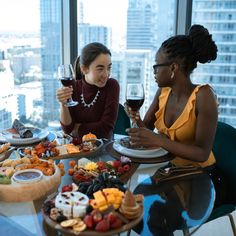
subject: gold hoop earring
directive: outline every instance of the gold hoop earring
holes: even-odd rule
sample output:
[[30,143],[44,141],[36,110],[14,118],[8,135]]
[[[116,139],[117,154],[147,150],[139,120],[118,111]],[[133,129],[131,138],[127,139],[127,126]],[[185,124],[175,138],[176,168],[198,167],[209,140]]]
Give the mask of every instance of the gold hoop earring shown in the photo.
[[172,80],[174,77],[174,72],[172,72],[171,77]]

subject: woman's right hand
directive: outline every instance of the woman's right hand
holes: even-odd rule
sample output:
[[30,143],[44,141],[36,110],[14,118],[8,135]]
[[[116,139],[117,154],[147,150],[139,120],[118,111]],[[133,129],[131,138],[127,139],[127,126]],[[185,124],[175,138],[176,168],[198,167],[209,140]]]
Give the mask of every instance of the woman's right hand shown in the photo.
[[56,93],[57,100],[61,103],[64,104],[66,103],[68,99],[72,97],[73,89],[72,87],[61,87],[63,88],[59,88]]

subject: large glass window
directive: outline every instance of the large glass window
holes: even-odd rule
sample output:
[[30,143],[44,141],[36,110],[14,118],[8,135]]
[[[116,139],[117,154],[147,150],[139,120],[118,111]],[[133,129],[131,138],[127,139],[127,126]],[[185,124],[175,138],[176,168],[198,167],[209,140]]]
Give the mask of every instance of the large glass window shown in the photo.
[[145,102],[142,108],[142,113],[148,108],[157,88],[154,78],[152,68],[156,51],[159,47],[163,40],[174,34],[175,30],[175,0],[168,0],[164,1],[158,0],[102,0],[98,1],[94,0],[77,0],[78,12],[78,55],[83,46],[88,43],[95,41],[105,44],[112,52],[112,77],[118,80],[121,88],[120,97],[120,103],[124,103],[125,95],[126,83],[139,82],[144,83],[145,93]]
[[235,113],[236,107],[236,66],[236,56],[235,58],[236,46],[235,42],[236,34],[236,24],[235,20],[236,14],[236,2],[231,0],[224,0],[218,1],[214,0],[210,1],[193,0],[192,21],[193,24],[202,24],[209,30],[218,47],[218,55],[217,59],[209,64],[199,65],[193,76],[195,82],[200,83],[208,83],[212,85],[217,94],[220,106],[219,109],[219,120],[223,121],[236,127],[236,117]]
[[[62,59],[62,38],[61,23],[62,5],[62,0],[9,0],[1,2],[0,17],[0,79],[1,83],[0,92],[0,130],[11,127],[13,120],[17,118],[24,122],[44,128],[59,126],[59,105],[55,96],[56,89],[60,86],[56,78],[56,70]],[[163,40],[174,34],[175,30],[175,0],[168,0],[164,1],[158,0],[77,0],[77,8],[78,56],[82,47],[89,42],[97,41],[103,43],[112,50],[113,65],[112,76],[119,81],[121,89],[120,102],[124,103],[126,82],[144,82],[146,96],[142,111],[146,110],[154,96],[157,86],[154,81],[152,68],[155,53]],[[64,19],[68,16],[63,15]]]
[[0,86],[0,130],[11,127],[12,122],[16,118],[20,119],[22,122],[43,127],[51,126],[54,121],[58,123],[59,115],[59,105],[55,98],[55,91],[58,86],[58,82],[55,77],[55,72],[57,67],[60,62],[60,17],[61,0],[9,0],[1,2],[0,17],[0,81],[2,86]]

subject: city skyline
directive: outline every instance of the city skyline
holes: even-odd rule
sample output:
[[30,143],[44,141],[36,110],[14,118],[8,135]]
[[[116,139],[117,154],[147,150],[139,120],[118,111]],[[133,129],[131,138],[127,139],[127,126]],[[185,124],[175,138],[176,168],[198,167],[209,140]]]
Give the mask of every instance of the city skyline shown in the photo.
[[[1,4],[0,25],[0,32],[7,31],[34,31],[36,32],[40,30],[40,0],[10,0],[6,1],[0,0]],[[118,1],[114,0],[102,0],[98,1],[94,0],[78,0],[77,4],[79,8],[79,1],[82,1],[84,5],[84,23],[88,23],[96,25],[103,25],[107,27],[113,27],[115,35],[119,34],[121,35],[125,33],[126,27],[126,19],[128,4],[128,0],[122,0]],[[109,9],[115,9],[115,11],[107,10],[105,15],[104,12],[104,8]],[[78,17],[79,20],[79,14]]]

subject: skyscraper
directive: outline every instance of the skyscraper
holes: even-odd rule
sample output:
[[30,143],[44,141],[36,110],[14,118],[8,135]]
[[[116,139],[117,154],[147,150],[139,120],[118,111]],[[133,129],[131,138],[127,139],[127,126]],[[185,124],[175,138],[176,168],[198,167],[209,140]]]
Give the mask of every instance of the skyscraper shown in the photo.
[[236,127],[236,43],[236,1],[228,0],[223,0],[219,1],[217,0],[207,1],[193,0],[193,12],[192,19],[193,23],[202,24],[208,29],[216,43],[218,48],[218,54],[217,59],[209,64],[200,65],[193,76],[195,82],[200,83],[208,83],[212,85],[217,95],[220,106],[219,107],[219,120],[223,121]]
[[103,26],[91,25],[87,23],[79,23],[78,28],[78,50],[79,54],[81,50],[86,44],[93,42],[99,42],[105,45],[109,48],[111,47],[111,29],[107,27]]
[[57,68],[60,63],[60,39],[61,31],[60,24],[61,0],[40,0],[40,19],[42,47],[41,52],[42,74],[42,89],[43,111],[43,119],[49,121],[59,120],[59,105],[56,99],[56,91],[59,85],[56,75]]
[[18,111],[17,106],[17,98],[15,94],[14,93],[14,75],[10,68],[10,60],[6,59],[5,60],[4,52],[0,52],[0,84],[5,86],[0,86],[0,130],[11,127],[12,123],[12,122],[16,117]]
[[154,45],[153,44],[153,30],[154,30],[152,26],[152,17],[153,7],[155,7],[156,6],[152,3],[155,1],[145,0],[129,0],[129,3],[127,17],[127,49],[152,49]]

